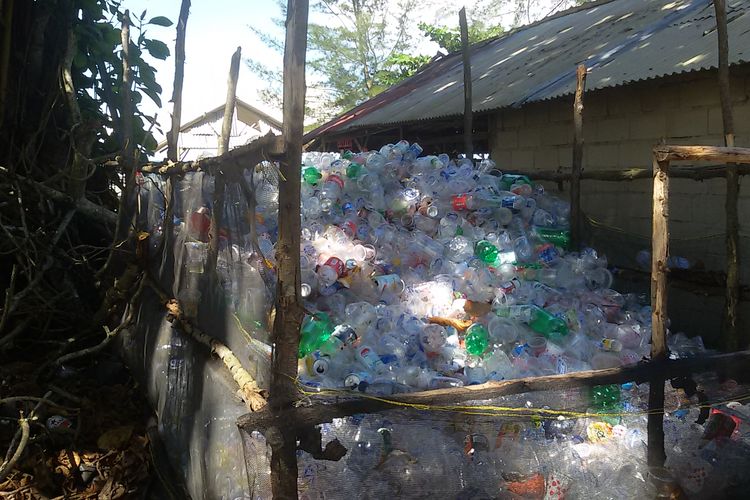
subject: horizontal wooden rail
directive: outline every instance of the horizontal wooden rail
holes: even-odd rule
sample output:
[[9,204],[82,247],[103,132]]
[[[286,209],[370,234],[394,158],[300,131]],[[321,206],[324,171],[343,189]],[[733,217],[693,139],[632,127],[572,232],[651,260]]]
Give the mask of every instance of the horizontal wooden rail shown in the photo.
[[275,414],[266,409],[259,412],[247,414],[239,418],[238,425],[247,431],[264,430],[281,420],[300,429],[350,415],[376,412],[403,407],[428,410],[436,406],[445,407],[468,401],[485,400],[515,394],[538,391],[561,390],[576,387],[632,382],[640,383],[655,379],[668,379],[710,370],[739,370],[745,374],[750,374],[750,351],[740,351],[734,353],[703,356],[673,360],[669,359],[651,362],[646,361],[627,367],[583,371],[569,374],[522,378],[503,381],[493,381],[482,384],[456,388],[440,389],[375,398],[365,397],[356,392],[342,391],[339,397],[312,395],[308,396],[310,406],[299,406]]
[[248,144],[237,147],[219,156],[204,158],[192,161],[167,162],[143,165],[139,170],[144,173],[156,173],[164,175],[176,175],[198,171],[211,172],[219,166],[237,166],[241,168],[247,168],[252,167],[264,160],[279,160],[283,154],[284,150],[283,139],[279,136],[275,136],[270,133]]
[[[585,171],[581,172],[581,180],[594,180],[616,182],[653,178],[653,168],[632,167],[618,170]],[[726,177],[726,165],[712,165],[701,167],[678,167],[674,166],[670,167],[670,177],[690,179],[698,181],[709,179]],[[515,170],[507,170],[506,173],[526,175],[536,181],[566,182],[571,180],[571,172],[546,170],[534,172]],[[739,175],[750,175],[750,165],[736,165],[736,169]]]
[[728,163],[750,163],[750,148],[707,146],[662,145],[654,147],[653,152],[658,162],[675,161],[706,161]]

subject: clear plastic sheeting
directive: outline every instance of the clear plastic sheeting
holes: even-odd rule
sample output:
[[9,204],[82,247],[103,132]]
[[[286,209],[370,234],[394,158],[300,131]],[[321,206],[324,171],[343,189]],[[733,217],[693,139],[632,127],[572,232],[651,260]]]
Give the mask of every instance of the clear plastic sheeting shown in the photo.
[[[201,172],[172,177],[172,234],[167,234],[165,197],[168,183],[165,177],[151,174],[138,177],[137,224],[139,230],[148,232],[150,271],[168,294],[179,299],[184,315],[206,334],[228,346],[262,388],[268,389],[271,349],[268,343],[268,318],[274,291],[273,243],[276,233],[276,206],[271,202],[278,182],[272,170],[259,169],[245,172],[245,189],[236,181],[226,183],[221,221],[218,232],[217,280],[211,280],[208,259],[215,186],[215,177]],[[211,357],[208,348],[172,326],[166,319],[166,312],[155,295],[147,288],[143,295],[135,328],[120,339],[120,345],[128,363],[143,384],[157,413],[159,429],[173,466],[182,477],[192,498],[248,498],[250,491],[241,436],[236,424],[237,418],[248,410],[236,394],[238,387],[221,361]],[[263,201],[263,206],[255,210],[250,206],[254,196]]]

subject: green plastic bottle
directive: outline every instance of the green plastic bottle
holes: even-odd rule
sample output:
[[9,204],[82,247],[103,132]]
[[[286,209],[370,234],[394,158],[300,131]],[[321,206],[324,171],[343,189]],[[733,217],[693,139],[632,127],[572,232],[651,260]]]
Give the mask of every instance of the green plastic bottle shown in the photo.
[[329,339],[334,330],[334,326],[328,314],[322,312],[318,312],[312,315],[306,315],[301,326],[301,331],[298,355],[300,359],[317,350]]
[[322,174],[314,167],[308,167],[303,170],[303,178],[306,183],[313,186],[317,185],[317,184],[322,177]]
[[566,335],[569,333],[567,324],[565,320],[552,314],[544,309],[531,304],[531,316],[528,325],[535,331],[541,334],[547,338],[552,338]]
[[500,178],[499,182],[499,186],[501,190],[506,191],[510,190],[511,186],[517,183],[523,183],[531,185],[531,181],[528,177],[524,175],[514,174],[503,174]]
[[363,167],[360,163],[352,162],[347,166],[346,171],[346,176],[349,178],[355,178],[359,176],[362,171]]
[[520,305],[500,306],[493,308],[496,315],[503,317],[508,317],[527,324],[536,332],[550,339],[557,338],[567,335],[569,331],[566,321],[559,317],[552,314],[544,309],[532,304]]
[[475,323],[467,329],[465,339],[465,348],[468,353],[479,357],[487,348],[489,344],[489,334],[486,328],[482,325],[478,323]]
[[541,239],[563,249],[568,250],[570,245],[570,231],[567,229],[550,228],[540,227],[535,227],[533,232]]
[[486,240],[481,240],[475,244],[475,254],[479,259],[488,264],[494,263],[497,259],[499,251],[496,247]]
[[354,157],[354,153],[350,150],[345,150],[341,155],[343,159],[347,159],[348,160],[352,159]]
[[[612,412],[619,409],[621,406],[621,390],[619,384],[612,384],[606,385],[593,386],[590,390],[590,396],[591,406],[598,412],[606,413],[607,412]],[[606,417],[604,420],[607,421]]]

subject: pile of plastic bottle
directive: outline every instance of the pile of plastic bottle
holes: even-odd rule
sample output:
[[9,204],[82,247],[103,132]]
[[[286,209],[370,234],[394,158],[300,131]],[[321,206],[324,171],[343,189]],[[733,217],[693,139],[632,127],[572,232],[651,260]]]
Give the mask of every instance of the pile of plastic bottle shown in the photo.
[[[451,160],[447,155],[421,156],[421,147],[403,141],[364,154],[307,153],[302,163],[302,294],[307,312],[300,335],[300,385],[305,391],[340,390],[375,396],[633,364],[649,354],[651,312],[643,297],[615,292],[606,259],[592,250],[570,251],[569,205],[524,176],[502,173],[492,161]],[[341,461],[328,462],[299,451],[299,483],[301,498],[643,498],[681,490],[696,498],[724,498],[726,492],[746,492],[750,478],[744,474],[750,460],[750,407],[741,387],[720,388],[709,413],[697,408],[697,398],[669,390],[665,420],[667,469],[649,470],[645,458],[648,384],[628,384],[552,393],[536,393],[465,404],[479,406],[472,412],[398,411],[342,418],[321,426],[324,444],[336,438],[348,449]],[[274,285],[275,244],[278,228],[278,179],[272,166],[244,172],[258,204],[254,214],[248,213],[240,187],[228,184],[217,266],[228,308],[253,335],[252,346],[262,346],[256,361],[268,358],[263,328]],[[205,292],[202,281],[207,255],[213,178],[199,173],[186,175],[177,185],[175,216],[175,289],[187,314],[197,317]],[[270,498],[269,451],[261,435],[243,435],[251,491],[244,491],[240,458],[216,455],[214,487],[231,497]],[[141,195],[154,249],[160,245],[164,211],[162,178],[150,176]],[[669,349],[673,356],[690,356],[706,352],[700,338],[670,333]],[[216,447],[240,452],[231,418],[214,429]],[[497,416],[497,407],[533,410],[523,417]],[[637,258],[647,268],[648,251]],[[264,383],[264,369],[254,374]]]
[[569,251],[568,205],[525,176],[499,173],[493,161],[451,160],[447,155],[421,156],[421,146],[403,141],[368,153],[338,155],[315,153],[306,154],[302,171],[302,291],[309,314],[303,322],[300,346],[300,380],[309,387],[353,389],[369,393],[384,394],[467,385],[497,380],[620,366],[637,362],[649,354],[650,308],[643,306],[636,296],[624,296],[611,289],[612,279],[605,258],[589,248],[580,253]]

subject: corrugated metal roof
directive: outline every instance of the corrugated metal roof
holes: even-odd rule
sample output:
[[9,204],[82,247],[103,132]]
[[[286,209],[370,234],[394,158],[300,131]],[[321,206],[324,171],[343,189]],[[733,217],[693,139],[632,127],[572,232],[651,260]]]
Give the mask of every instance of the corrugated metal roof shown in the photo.
[[[576,66],[582,62],[588,67],[587,90],[595,90],[668,75],[717,67],[717,41],[712,0],[615,0],[596,3],[556,15],[493,40],[472,46],[473,111],[478,112],[525,104],[570,94],[574,92]],[[454,53],[432,62],[418,74],[309,133],[307,140],[327,131],[340,131],[368,126],[393,124],[463,114],[463,73],[460,53]],[[727,4],[730,54],[730,65],[750,61],[750,0],[733,0]]]

